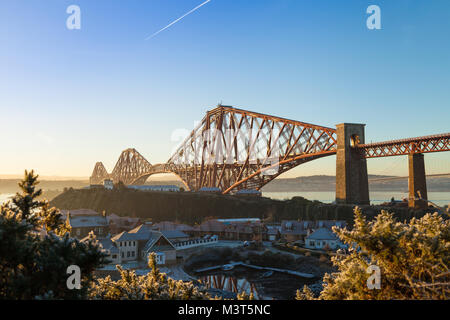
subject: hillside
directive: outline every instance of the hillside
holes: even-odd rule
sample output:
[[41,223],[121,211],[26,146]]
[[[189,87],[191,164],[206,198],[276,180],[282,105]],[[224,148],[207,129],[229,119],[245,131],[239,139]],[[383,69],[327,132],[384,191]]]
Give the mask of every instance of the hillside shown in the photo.
[[[300,197],[295,197],[290,200],[280,201],[267,198],[237,197],[239,196],[206,194],[186,192],[146,192],[129,189],[116,190],[94,189],[83,189],[79,190],[69,189],[52,200],[51,205],[61,209],[78,209],[85,208],[92,209],[98,212],[106,211],[107,214],[113,213],[123,216],[130,216],[151,219],[155,222],[166,220],[177,221],[189,224],[200,223],[207,217],[224,218],[233,218],[256,217],[279,223],[282,219],[307,219],[311,220],[324,219],[342,219],[351,223],[353,219],[353,206],[325,204],[315,201],[310,201]],[[407,219],[417,214],[405,208],[396,208],[397,215],[402,219]],[[364,208],[366,215],[372,216],[379,212],[380,207],[367,207]]]

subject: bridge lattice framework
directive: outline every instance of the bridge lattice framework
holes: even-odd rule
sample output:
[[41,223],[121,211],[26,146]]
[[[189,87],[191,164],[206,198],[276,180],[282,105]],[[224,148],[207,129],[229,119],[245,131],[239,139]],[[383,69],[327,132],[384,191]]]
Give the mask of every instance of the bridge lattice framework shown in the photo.
[[[135,149],[127,149],[122,152],[112,172],[108,173],[102,162],[96,163],[90,179],[91,184],[98,184],[107,179],[111,179],[116,183],[120,181],[127,185],[141,185],[152,175],[162,173],[173,173],[179,177],[188,190],[198,190],[204,187],[217,187],[224,193],[233,193],[241,189],[254,189],[258,190],[281,174],[297,166],[316,159],[337,154],[340,146],[351,151],[352,157],[337,155],[346,162],[355,157],[360,159],[419,154],[434,152],[450,151],[450,133],[367,144],[364,143],[364,130],[347,138],[337,139],[339,127],[345,128],[346,133],[353,124],[340,124],[337,129],[226,106],[220,106],[207,112],[204,118],[182,143],[166,163],[152,165]],[[349,177],[349,173],[345,172],[344,176]]]

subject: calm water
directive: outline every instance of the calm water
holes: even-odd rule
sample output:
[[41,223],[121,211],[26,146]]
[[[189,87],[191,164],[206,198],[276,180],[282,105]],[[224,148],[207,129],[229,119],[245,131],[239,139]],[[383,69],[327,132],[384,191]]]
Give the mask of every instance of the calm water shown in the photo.
[[8,199],[14,195],[15,194],[0,194],[0,204],[1,204],[7,201],[8,200],[10,200]]
[[207,288],[213,288],[236,293],[244,291],[248,294],[253,293],[256,299],[277,299],[292,299],[295,295],[297,289],[302,288],[306,284],[311,284],[317,281],[318,278],[309,279],[289,274],[278,272],[274,272],[273,274],[266,277],[263,276],[266,271],[262,270],[256,270],[245,267],[239,266],[230,271],[217,270],[210,273],[199,275],[199,278]]
[[[335,192],[263,192],[263,196],[275,199],[281,200],[290,199],[295,196],[301,196],[307,199],[312,200],[317,200],[326,203],[330,203],[335,201]],[[403,198],[408,198],[408,194],[401,192],[370,192],[370,199],[372,204],[378,204],[389,201],[393,196],[396,200],[400,200]],[[440,206],[442,206],[450,204],[450,192],[428,192],[428,200]]]
[[248,280],[244,277],[233,277],[228,275],[217,274],[213,275],[200,276],[199,280],[208,288],[213,288],[236,293],[240,293],[244,291],[248,294],[253,293],[253,294],[257,300],[262,298],[258,292],[254,283]]
[[[262,195],[274,199],[284,200],[285,199],[290,199],[295,196],[301,196],[307,199],[312,200],[317,200],[326,203],[332,203],[335,199],[335,192],[264,192]],[[371,204],[377,204],[388,201],[393,197],[397,200],[401,200],[403,198],[408,197],[408,193],[398,192],[371,192],[370,194]],[[429,200],[441,206],[450,204],[450,192],[428,192],[428,196]],[[8,200],[14,194],[0,194],[0,204]]]

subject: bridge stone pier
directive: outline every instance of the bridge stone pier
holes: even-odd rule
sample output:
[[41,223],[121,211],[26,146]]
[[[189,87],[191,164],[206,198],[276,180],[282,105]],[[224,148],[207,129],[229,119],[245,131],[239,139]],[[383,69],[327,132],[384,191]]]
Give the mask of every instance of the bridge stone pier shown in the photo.
[[417,153],[408,155],[409,173],[409,177],[408,181],[409,187],[409,207],[416,208],[427,208],[428,203],[425,168],[424,155],[420,153]]
[[345,204],[353,204],[364,205],[370,203],[369,196],[368,181],[367,164],[365,156],[361,149],[355,148],[356,145],[364,143],[365,137],[365,124],[342,123],[337,125],[337,136],[336,181],[336,203]]

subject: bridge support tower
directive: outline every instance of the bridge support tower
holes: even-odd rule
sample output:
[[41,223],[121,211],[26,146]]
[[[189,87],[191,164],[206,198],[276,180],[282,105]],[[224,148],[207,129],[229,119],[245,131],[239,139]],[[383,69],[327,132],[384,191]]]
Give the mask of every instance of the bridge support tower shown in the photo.
[[409,174],[408,182],[409,190],[409,207],[413,208],[424,209],[428,207],[428,202],[426,182],[425,166],[424,159],[424,155],[420,153],[414,154],[408,154]]
[[345,204],[350,204],[365,205],[370,203],[369,196],[367,164],[365,156],[363,151],[353,147],[357,144],[365,144],[365,124],[342,123],[337,125],[337,147],[336,170],[336,203]]

